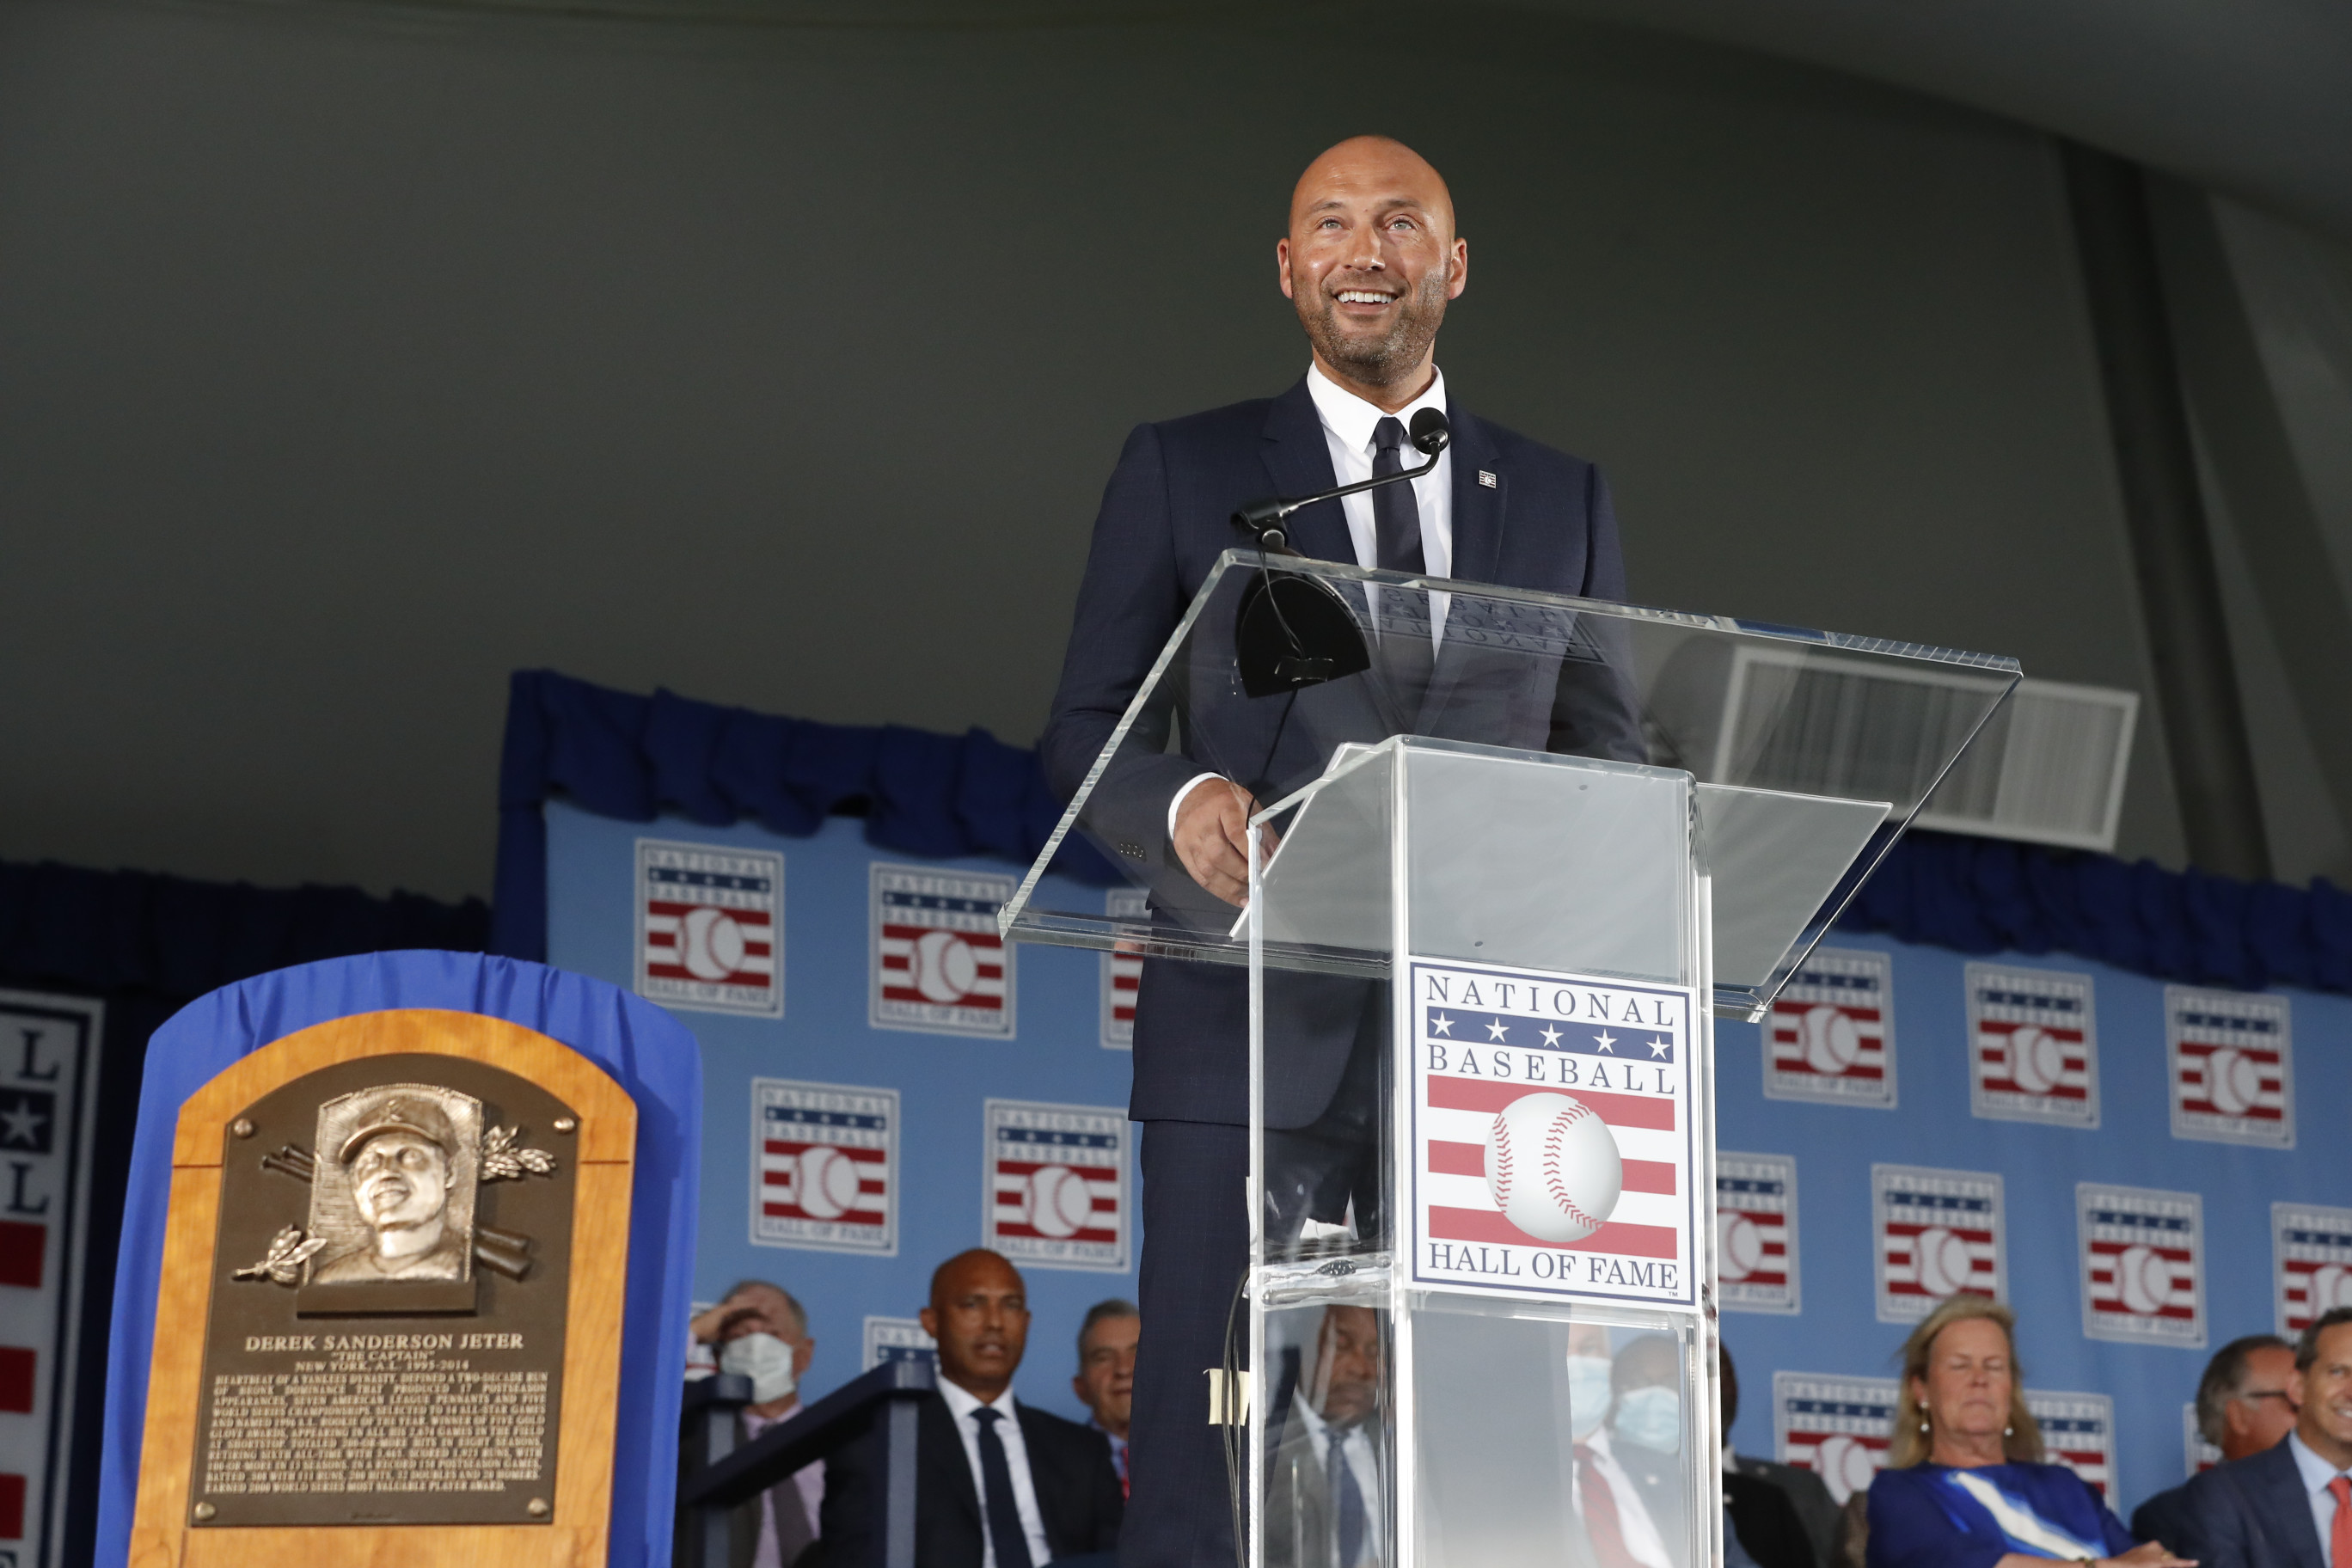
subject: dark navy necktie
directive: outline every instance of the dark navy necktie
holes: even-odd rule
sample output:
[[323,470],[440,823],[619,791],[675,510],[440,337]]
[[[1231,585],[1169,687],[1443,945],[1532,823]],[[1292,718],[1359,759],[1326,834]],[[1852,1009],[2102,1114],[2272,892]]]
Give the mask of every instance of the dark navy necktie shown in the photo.
[[[1376,564],[1380,568],[1421,575],[1426,569],[1418,509],[1412,481],[1400,481],[1371,490],[1378,545]],[[1374,478],[1399,473],[1402,470],[1402,448],[1405,429],[1395,416],[1383,416],[1375,426]]]
[[995,1427],[1003,1414],[983,1405],[972,1413],[979,1425],[978,1442],[983,1482],[983,1510],[989,1538],[993,1549],[994,1568],[1034,1568],[1024,1529],[1021,1520],[1005,1449]]
[[1337,1568],[1354,1568],[1362,1552],[1367,1520],[1363,1496],[1351,1465],[1343,1453],[1344,1435],[1335,1430],[1328,1434],[1327,1472],[1334,1524]]

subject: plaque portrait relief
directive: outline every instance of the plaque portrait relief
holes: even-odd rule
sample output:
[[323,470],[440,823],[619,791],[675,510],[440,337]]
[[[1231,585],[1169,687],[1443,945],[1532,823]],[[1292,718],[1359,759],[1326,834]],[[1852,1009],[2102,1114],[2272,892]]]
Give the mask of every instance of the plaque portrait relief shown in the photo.
[[401,1084],[344,1095],[320,1105],[315,1147],[319,1154],[310,1196],[309,1236],[325,1242],[311,1263],[310,1281],[315,1284],[469,1279],[481,1120],[480,1101],[454,1090],[423,1084]]

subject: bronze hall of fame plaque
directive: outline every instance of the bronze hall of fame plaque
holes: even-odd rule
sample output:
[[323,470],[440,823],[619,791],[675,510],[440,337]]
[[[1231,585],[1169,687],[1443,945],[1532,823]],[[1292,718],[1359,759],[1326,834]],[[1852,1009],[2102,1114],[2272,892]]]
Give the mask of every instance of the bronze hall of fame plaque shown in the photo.
[[242,1109],[226,1126],[190,1499],[194,1527],[544,1523],[553,1515],[579,1121],[570,1107],[521,1078],[482,1062],[439,1055],[387,1054],[341,1062],[291,1079]]

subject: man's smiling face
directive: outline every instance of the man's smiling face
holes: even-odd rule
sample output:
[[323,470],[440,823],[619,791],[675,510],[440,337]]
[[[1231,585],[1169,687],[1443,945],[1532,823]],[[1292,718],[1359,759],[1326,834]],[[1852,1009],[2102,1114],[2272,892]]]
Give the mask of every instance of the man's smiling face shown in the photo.
[[1339,144],[1310,165],[1293,194],[1289,234],[1276,247],[1280,279],[1319,358],[1337,379],[1386,388],[1415,376],[1426,384],[1425,363],[1449,300],[1459,296],[1466,281],[1466,244],[1454,235],[1451,197],[1437,172],[1411,150],[1385,138],[1360,137]]

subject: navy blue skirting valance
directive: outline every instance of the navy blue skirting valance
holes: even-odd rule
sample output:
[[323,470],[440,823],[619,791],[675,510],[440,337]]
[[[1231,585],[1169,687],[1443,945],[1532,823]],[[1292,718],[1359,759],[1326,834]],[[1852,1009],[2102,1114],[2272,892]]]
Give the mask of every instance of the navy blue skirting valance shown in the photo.
[[[1025,864],[1044,847],[1062,810],[1034,756],[976,729],[959,738],[899,727],[846,727],[753,713],[657,692],[649,698],[613,690],[544,670],[514,675],[500,779],[500,821],[492,952],[535,960],[544,957],[546,848],[541,803],[557,793],[593,814],[643,822],[667,809],[710,826],[752,818],[782,836],[807,837],[831,813],[862,815],[876,847],[934,858],[987,855]],[[1839,923],[1969,953],[2068,952],[2162,979],[2254,989],[2274,983],[2352,993],[2352,897],[2322,879],[2307,890],[2125,862],[2113,857],[1921,831],[1906,837]],[[1054,868],[1098,886],[1116,882],[1118,873],[1089,845],[1065,843]]]

